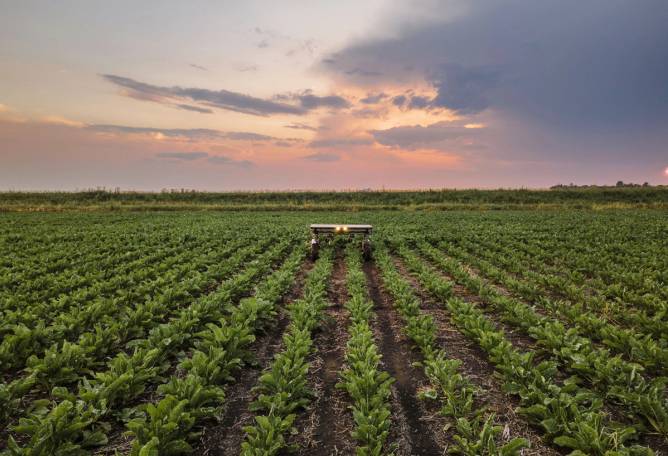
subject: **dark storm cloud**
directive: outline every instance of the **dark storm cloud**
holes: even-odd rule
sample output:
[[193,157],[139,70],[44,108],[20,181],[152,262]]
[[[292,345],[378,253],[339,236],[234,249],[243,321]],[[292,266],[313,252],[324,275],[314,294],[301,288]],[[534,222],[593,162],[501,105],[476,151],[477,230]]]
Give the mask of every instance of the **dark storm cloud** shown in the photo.
[[316,154],[309,155],[302,157],[302,158],[306,160],[320,162],[334,162],[340,160],[339,156],[335,154],[322,153],[318,153]]
[[468,129],[459,125],[453,125],[447,122],[440,122],[424,127],[419,125],[409,126],[401,126],[383,130],[372,130],[370,132],[378,143],[386,146],[395,147],[406,149],[413,149],[424,146],[429,146],[466,137],[473,137],[476,133],[476,129]]
[[208,153],[204,152],[161,152],[156,154],[156,157],[166,159],[178,160],[187,161],[192,161],[208,157]]
[[334,95],[322,96],[315,95],[310,91],[275,96],[272,100],[264,99],[226,90],[213,90],[197,88],[186,88],[178,86],[167,87],[154,85],[115,75],[106,74],[101,76],[108,81],[124,89],[127,96],[144,101],[152,101],[169,105],[173,105],[173,100],[186,100],[191,102],[200,103],[207,108],[202,108],[180,104],[176,106],[182,109],[199,110],[203,112],[210,107],[259,116],[265,116],[281,114],[303,115],[312,110],[322,107],[334,109],[341,109],[349,106],[348,101],[342,97]]
[[491,91],[496,84],[498,75],[492,69],[484,67],[466,67],[455,64],[444,64],[436,69],[432,79],[434,85],[438,92],[433,101],[421,98],[417,104],[413,104],[418,97],[412,97],[409,108],[425,108],[430,105],[444,107],[454,110],[462,114],[471,114],[480,112],[489,107],[490,103]]
[[426,97],[418,96],[412,96],[408,104],[408,109],[425,109],[430,106],[433,101]]
[[[417,100],[425,107],[445,107],[467,115],[490,109],[508,113],[518,118],[541,122],[552,127],[587,130],[598,128],[609,130],[626,126],[665,125],[668,117],[668,3],[664,0],[591,0],[587,1],[565,0],[528,1],[524,0],[475,0],[465,3],[452,1],[434,3],[433,16],[445,19],[421,25],[411,24],[393,38],[362,42],[337,52],[336,59],[323,62],[322,68],[361,86],[386,82],[426,79],[436,88],[437,95],[425,105],[425,100]],[[372,78],[349,73],[350,68],[360,67],[383,74]],[[451,9],[466,11],[451,18],[442,17]]]

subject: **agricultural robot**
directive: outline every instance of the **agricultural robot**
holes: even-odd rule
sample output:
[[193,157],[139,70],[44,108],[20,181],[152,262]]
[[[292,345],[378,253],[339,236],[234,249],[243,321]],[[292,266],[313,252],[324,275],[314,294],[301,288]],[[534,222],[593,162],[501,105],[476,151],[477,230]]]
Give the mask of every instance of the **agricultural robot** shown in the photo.
[[310,229],[312,234],[310,256],[312,260],[317,259],[321,241],[330,240],[335,236],[345,235],[351,240],[357,235],[362,237],[361,247],[363,256],[365,260],[371,259],[371,244],[370,237],[372,230],[372,225],[354,224],[311,224]]

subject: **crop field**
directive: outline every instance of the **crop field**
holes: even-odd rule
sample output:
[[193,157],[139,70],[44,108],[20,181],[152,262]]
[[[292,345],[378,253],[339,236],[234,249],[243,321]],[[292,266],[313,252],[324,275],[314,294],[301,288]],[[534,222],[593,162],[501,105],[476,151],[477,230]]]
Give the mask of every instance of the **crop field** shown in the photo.
[[[223,455],[560,455],[668,455],[668,213],[663,209],[561,210],[509,211],[227,211],[0,213],[0,453],[11,455],[129,454],[138,456],[190,454]],[[358,241],[341,236],[323,244],[317,261],[309,260],[309,223],[373,223],[373,257],[365,262]]]

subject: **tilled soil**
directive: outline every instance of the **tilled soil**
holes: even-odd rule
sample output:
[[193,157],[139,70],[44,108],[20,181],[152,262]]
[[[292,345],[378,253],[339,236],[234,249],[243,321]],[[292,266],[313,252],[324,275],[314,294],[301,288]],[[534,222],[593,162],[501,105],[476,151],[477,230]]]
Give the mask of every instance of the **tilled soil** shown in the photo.
[[316,397],[309,407],[306,414],[298,420],[297,426],[300,431],[293,443],[300,445],[296,455],[321,455],[354,454],[355,443],[350,434],[354,427],[352,415],[348,407],[350,402],[346,392],[335,385],[339,382],[339,374],[344,364],[346,344],[348,337],[347,327],[349,323],[349,314],[344,306],[348,298],[346,283],[346,268],[342,250],[338,250],[328,289],[328,305],[322,325],[314,339],[315,350],[311,360],[311,375]]
[[443,421],[437,414],[437,410],[419,399],[418,392],[429,384],[421,370],[411,365],[419,359],[409,348],[409,342],[401,332],[403,322],[391,303],[391,297],[383,290],[377,266],[370,262],[364,265],[370,296],[374,304],[375,318],[372,327],[383,361],[383,367],[395,380],[392,389],[391,403],[392,425],[388,446],[395,447],[397,456],[420,455],[437,455],[444,454],[443,437]]

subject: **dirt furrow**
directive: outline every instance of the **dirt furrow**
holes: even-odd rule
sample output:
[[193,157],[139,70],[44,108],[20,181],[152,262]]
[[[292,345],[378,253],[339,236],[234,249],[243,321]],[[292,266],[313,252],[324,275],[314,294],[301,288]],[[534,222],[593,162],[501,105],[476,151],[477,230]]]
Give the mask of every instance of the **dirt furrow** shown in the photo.
[[311,372],[317,397],[310,406],[308,412],[298,423],[298,428],[303,430],[295,440],[299,447],[297,455],[323,455],[354,454],[355,443],[350,434],[354,425],[349,409],[349,399],[344,391],[336,387],[344,361],[346,344],[348,337],[347,327],[349,315],[344,306],[348,297],[346,286],[346,267],[342,249],[338,250],[328,289],[328,306],[325,312],[325,319],[314,340],[315,350],[311,362]]
[[373,263],[368,262],[363,266],[376,316],[372,326],[375,338],[382,356],[383,368],[396,380],[392,388],[392,428],[388,441],[389,445],[396,446],[398,456],[421,455],[437,455],[444,454],[443,421],[437,414],[437,409],[418,399],[418,392],[427,386],[428,382],[421,370],[412,366],[413,362],[418,361],[418,357],[409,347],[410,343],[402,333],[403,322],[392,305],[390,296],[383,290],[378,270]]

